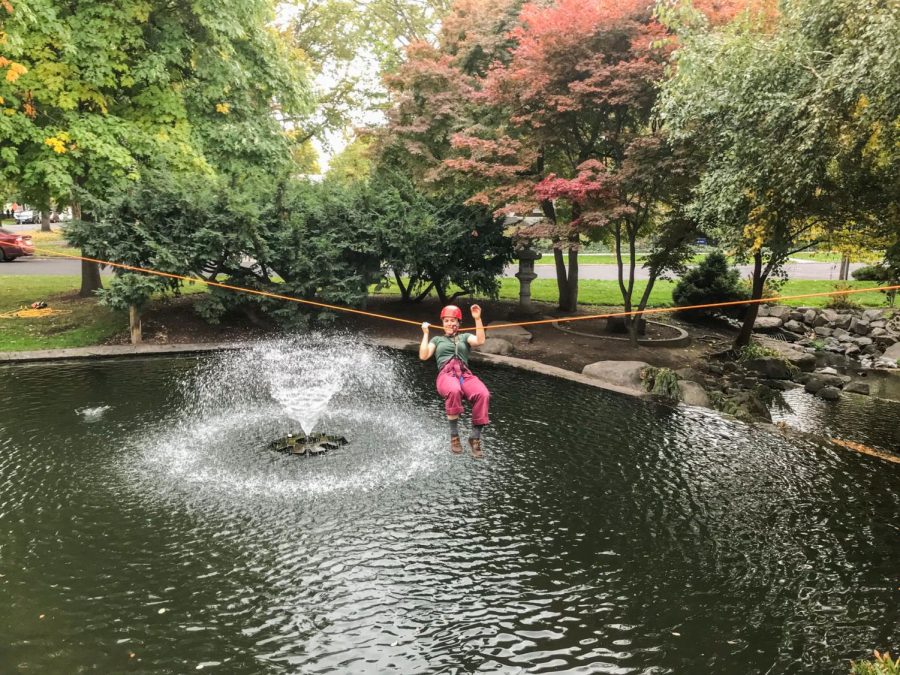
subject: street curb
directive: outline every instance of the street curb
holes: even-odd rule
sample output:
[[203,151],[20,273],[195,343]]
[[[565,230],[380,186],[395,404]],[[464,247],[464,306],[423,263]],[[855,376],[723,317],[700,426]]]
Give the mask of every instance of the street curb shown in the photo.
[[[647,319],[647,323],[673,329],[679,333],[676,337],[659,339],[638,338],[637,343],[642,346],[653,347],[672,347],[670,348],[690,346],[691,338],[687,331],[677,326],[670,324],[665,324]],[[629,342],[631,338],[625,337],[618,337],[611,335],[599,335],[576,330],[562,326],[558,321],[553,321],[552,326],[562,332],[589,338],[603,340],[609,340],[623,342]]]
[[[59,361],[112,359],[139,356],[165,356],[235,350],[251,347],[253,343],[231,342],[227,343],[199,343],[159,345],[119,345],[17,352],[0,352],[0,365]],[[471,358],[475,362],[513,368],[569,381],[637,398],[649,398],[649,393],[603,383],[581,374],[531,360],[513,357],[472,352]],[[366,337],[364,341],[375,346],[412,352],[418,352],[418,342],[397,338],[382,338]]]

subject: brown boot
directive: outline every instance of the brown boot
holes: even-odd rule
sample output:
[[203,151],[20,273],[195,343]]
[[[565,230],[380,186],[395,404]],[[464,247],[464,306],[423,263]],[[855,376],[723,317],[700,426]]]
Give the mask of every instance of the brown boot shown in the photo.
[[479,459],[483,458],[483,454],[481,444],[481,438],[469,438],[468,441],[471,447],[472,455],[474,458]]
[[451,436],[451,452],[455,454],[461,454],[463,451],[463,447],[460,440],[458,436]]

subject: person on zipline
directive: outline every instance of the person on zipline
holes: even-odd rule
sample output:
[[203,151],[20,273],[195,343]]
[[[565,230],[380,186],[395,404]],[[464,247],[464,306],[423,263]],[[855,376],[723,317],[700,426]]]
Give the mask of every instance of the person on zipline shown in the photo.
[[422,322],[423,335],[419,350],[419,358],[425,361],[435,356],[438,369],[436,384],[438,393],[444,398],[445,408],[451,431],[451,451],[456,454],[462,453],[463,449],[459,436],[458,421],[463,410],[462,399],[470,400],[472,407],[472,431],[468,440],[474,457],[482,458],[481,437],[482,428],[489,423],[488,413],[490,393],[482,381],[469,370],[468,363],[471,348],[484,344],[486,338],[481,318],[481,308],[476,304],[471,307],[471,313],[476,325],[476,333],[459,333],[462,312],[458,306],[450,305],[443,308],[440,315],[445,333],[429,340],[430,323]]

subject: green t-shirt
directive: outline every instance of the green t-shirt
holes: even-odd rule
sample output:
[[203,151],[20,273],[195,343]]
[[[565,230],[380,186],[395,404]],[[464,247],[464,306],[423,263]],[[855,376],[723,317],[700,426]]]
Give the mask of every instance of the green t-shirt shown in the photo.
[[440,335],[431,339],[430,343],[435,345],[435,356],[439,371],[453,356],[458,356],[463,363],[468,367],[468,361],[471,350],[468,340],[470,333],[460,333],[454,338],[450,338]]

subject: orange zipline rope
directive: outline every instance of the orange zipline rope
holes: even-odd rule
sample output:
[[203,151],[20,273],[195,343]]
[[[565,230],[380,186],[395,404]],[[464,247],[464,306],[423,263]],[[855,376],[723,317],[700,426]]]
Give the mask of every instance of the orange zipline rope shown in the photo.
[[[419,322],[392,316],[309,300],[191,277],[77,255],[35,248],[36,252],[112,266],[117,268],[195,283],[201,283],[209,286],[329,309],[420,326]],[[684,310],[704,309],[766,302],[778,300],[797,299],[838,295],[846,295],[863,292],[900,290],[900,285],[894,285],[863,289],[850,289],[786,296],[776,296],[754,300],[735,301],[675,307],[646,309],[641,311],[617,312],[591,315],[500,324],[483,327],[487,330],[508,327],[579,321],[593,319],[654,314]],[[849,449],[895,463],[900,463],[898,458],[860,444],[831,437],[832,442]],[[472,330],[473,328],[461,328],[461,330]]]
[[[758,304],[767,302],[851,294],[864,292],[900,290],[900,284],[862,289],[849,289],[785,296],[775,296],[757,299],[702,304],[607,313],[499,324],[484,326],[485,330],[542,324],[581,321],[604,318],[633,316],[753,304]],[[421,322],[347,307],[309,300],[212,281],[93,258],[43,249],[35,248],[36,252],[111,266],[126,270],[186,281],[192,283],[200,283],[209,286],[328,309],[419,326]],[[462,328],[460,330],[474,330],[475,326]]]

